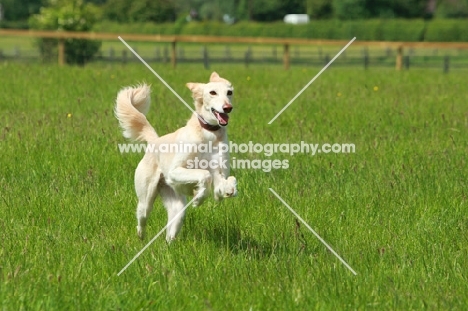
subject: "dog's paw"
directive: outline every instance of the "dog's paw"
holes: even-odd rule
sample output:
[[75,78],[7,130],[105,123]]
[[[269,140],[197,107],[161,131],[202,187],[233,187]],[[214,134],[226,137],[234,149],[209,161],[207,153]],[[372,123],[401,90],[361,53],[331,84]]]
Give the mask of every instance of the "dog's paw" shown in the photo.
[[140,239],[143,240],[145,236],[145,228],[140,226],[137,226],[137,234]]
[[202,203],[203,202],[198,199],[197,199],[193,201],[192,206],[193,207],[199,207]]
[[195,198],[192,204],[193,207],[197,207],[201,205],[206,198],[208,194],[208,190],[206,188],[202,188],[194,192],[194,198]]
[[166,241],[168,244],[172,244],[176,239],[176,237],[168,234],[166,236]]
[[225,183],[224,190],[224,196],[225,198],[238,196],[237,195],[237,182],[235,177],[232,176],[228,177]]

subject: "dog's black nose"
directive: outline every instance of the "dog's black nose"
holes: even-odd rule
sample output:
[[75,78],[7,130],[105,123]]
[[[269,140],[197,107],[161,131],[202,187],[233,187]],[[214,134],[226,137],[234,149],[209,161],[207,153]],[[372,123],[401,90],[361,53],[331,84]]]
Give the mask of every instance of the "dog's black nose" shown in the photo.
[[232,111],[233,107],[231,104],[227,104],[227,103],[222,106],[224,107],[222,107],[225,113],[230,113]]

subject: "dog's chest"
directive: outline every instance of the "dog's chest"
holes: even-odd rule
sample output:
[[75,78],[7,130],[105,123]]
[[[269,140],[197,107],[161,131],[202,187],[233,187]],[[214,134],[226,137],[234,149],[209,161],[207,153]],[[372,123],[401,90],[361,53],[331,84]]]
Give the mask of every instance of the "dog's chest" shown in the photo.
[[217,140],[213,141],[208,141],[198,146],[198,156],[200,159],[204,159],[208,160],[217,159],[224,153],[226,148],[221,146],[221,142]]
[[219,144],[220,141],[222,141],[225,135],[225,131],[221,132],[221,130],[212,132],[213,131],[203,130],[202,130],[200,134],[202,141],[206,142],[210,142],[213,144]]
[[203,139],[206,151],[207,152],[199,152],[199,156],[203,158],[208,160],[213,159],[218,159],[221,154],[224,153],[226,148],[223,148],[224,144],[226,144],[226,137],[225,133],[207,131],[203,131],[202,136],[203,134]]

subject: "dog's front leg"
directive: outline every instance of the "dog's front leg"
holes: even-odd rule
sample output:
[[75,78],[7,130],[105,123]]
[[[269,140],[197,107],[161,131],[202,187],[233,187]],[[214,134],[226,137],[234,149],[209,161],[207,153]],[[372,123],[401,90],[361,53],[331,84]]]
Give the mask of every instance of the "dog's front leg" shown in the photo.
[[198,169],[187,169],[182,167],[178,167],[171,170],[168,177],[167,182],[170,185],[175,189],[183,189],[185,190],[192,185],[195,185],[193,193],[194,197],[198,198],[193,202],[193,206],[199,206],[204,200],[208,196],[210,187],[212,182],[212,178],[210,172],[206,170]]
[[213,169],[212,174],[213,174],[214,192],[214,196],[215,200],[222,200],[223,198],[234,197],[237,195],[237,182],[235,177],[229,176],[230,168],[229,159],[229,155],[226,153],[219,157],[214,155],[213,159],[219,164],[217,168]]

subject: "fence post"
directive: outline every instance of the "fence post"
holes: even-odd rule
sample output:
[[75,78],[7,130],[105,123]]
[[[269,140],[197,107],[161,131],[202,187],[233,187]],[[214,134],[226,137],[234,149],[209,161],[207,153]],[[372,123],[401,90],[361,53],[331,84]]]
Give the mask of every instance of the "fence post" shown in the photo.
[[367,69],[369,64],[369,56],[367,48],[364,53],[364,69]]
[[58,44],[58,62],[59,66],[63,66],[65,63],[65,44],[64,46],[65,40],[63,39],[59,39]]
[[289,48],[289,44],[285,43],[284,45],[283,60],[284,69],[287,70],[289,69],[290,65],[290,59]]
[[396,70],[400,70],[402,69],[403,61],[403,48],[404,47],[400,46],[397,48],[396,65]]
[[203,59],[204,67],[205,69],[209,69],[209,60],[208,51],[206,46],[204,46],[203,49],[202,53],[203,55]]
[[123,50],[122,51],[122,60],[123,64],[126,64],[127,62],[127,50],[125,49]]
[[174,42],[171,42],[171,48],[172,46],[171,53],[171,59],[172,67],[175,68],[176,66],[176,41],[172,41]]
[[449,64],[450,60],[448,55],[447,54],[444,58],[444,73],[448,73],[449,71]]
[[245,64],[246,68],[248,68],[251,58],[251,48],[250,45],[247,49],[247,51],[245,53]]
[[408,55],[407,54],[404,58],[405,62],[404,60],[405,65],[405,69],[406,69],[408,70],[410,66],[410,56]]
[[155,51],[155,61],[160,61],[160,50],[158,46]]
[[114,57],[115,53],[114,49],[111,47],[109,50],[109,57],[111,61],[114,61]]

